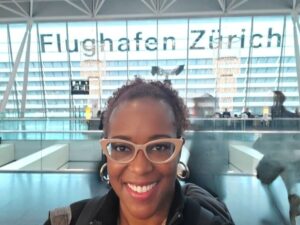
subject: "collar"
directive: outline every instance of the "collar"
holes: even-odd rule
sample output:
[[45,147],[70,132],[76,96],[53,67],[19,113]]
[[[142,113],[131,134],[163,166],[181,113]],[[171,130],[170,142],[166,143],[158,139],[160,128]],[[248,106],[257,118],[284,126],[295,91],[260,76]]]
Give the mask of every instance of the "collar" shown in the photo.
[[168,214],[167,223],[165,224],[175,224],[173,223],[177,220],[181,221],[183,218],[183,213],[185,198],[181,188],[181,186],[178,180],[176,180],[175,185],[175,191],[172,203],[171,202],[171,207]]
[[119,199],[118,197],[112,188],[111,188],[108,193],[104,196],[103,203],[99,209],[97,215],[95,219],[102,222],[101,223],[101,224],[106,225],[117,225],[117,223],[119,215]]

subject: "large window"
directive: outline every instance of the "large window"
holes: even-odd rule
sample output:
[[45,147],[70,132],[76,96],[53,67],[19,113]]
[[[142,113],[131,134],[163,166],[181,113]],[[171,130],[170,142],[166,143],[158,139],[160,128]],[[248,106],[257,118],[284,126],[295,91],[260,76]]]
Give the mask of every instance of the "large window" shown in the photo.
[[[83,111],[86,106],[91,106],[94,112],[104,108],[108,98],[116,88],[137,76],[147,79],[157,79],[171,83],[192,110],[196,98],[209,96],[215,100],[214,111],[222,111],[227,108],[236,114],[240,113],[243,107],[249,107],[253,114],[261,115],[264,108],[272,106],[272,90],[282,90],[287,96],[286,106],[292,111],[299,105],[298,82],[294,49],[293,23],[290,17],[274,16],[272,17],[241,17],[137,20],[36,23],[32,25],[30,55],[26,55],[27,47],[26,24],[0,24],[0,96],[8,91],[9,78],[16,62],[18,53],[22,53],[16,75],[12,86],[9,91],[9,97],[1,116],[12,117],[71,117],[84,114],[76,111]],[[89,82],[88,94],[71,94],[71,80],[81,80]],[[29,62],[28,83],[24,83],[26,75],[25,66],[28,58]],[[24,37],[26,41],[22,49],[21,43]],[[25,85],[28,91],[23,91]]]

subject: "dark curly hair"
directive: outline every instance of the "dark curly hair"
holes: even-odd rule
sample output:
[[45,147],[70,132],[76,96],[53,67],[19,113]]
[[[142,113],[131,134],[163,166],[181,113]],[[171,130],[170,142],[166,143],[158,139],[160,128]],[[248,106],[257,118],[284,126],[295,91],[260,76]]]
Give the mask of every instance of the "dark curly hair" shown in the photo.
[[112,112],[120,103],[130,100],[146,97],[162,100],[170,106],[174,114],[176,123],[175,125],[176,129],[176,133],[177,137],[182,136],[183,132],[188,126],[188,119],[187,121],[188,112],[187,108],[182,99],[178,96],[178,92],[169,85],[163,83],[159,81],[152,81],[148,82],[140,78],[134,78],[136,79],[124,85],[120,88],[115,91],[112,96],[108,99],[107,106],[106,110],[104,115],[103,122],[104,137],[107,137],[108,127],[109,120]]

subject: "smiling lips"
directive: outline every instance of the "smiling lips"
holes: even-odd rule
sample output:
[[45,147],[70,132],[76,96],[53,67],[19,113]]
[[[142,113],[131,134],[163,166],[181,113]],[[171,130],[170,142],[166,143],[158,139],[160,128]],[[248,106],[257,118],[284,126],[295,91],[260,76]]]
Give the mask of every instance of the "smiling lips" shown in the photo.
[[128,183],[128,187],[133,191],[137,193],[141,193],[140,194],[148,192],[157,184],[155,183],[154,183],[147,185],[140,186],[138,185]]

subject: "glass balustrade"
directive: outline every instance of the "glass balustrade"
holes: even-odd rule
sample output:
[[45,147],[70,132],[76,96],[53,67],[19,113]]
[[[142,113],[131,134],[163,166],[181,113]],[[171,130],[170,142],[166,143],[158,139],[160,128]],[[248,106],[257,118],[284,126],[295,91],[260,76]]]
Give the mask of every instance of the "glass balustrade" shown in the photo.
[[[185,137],[186,141],[184,147],[185,151],[188,151],[189,155],[188,165],[192,173],[222,174],[226,173],[256,175],[256,168],[259,162],[264,155],[269,154],[285,155],[289,156],[300,150],[300,139],[299,120],[282,120],[264,121],[256,119],[250,119],[246,120],[233,118],[231,119],[200,119],[191,120],[191,129],[185,132]],[[0,171],[70,171],[96,171],[102,156],[99,141],[103,135],[102,130],[89,130],[89,125],[84,120],[0,120],[0,135],[1,139],[0,150]],[[252,122],[250,127],[247,122]]]

